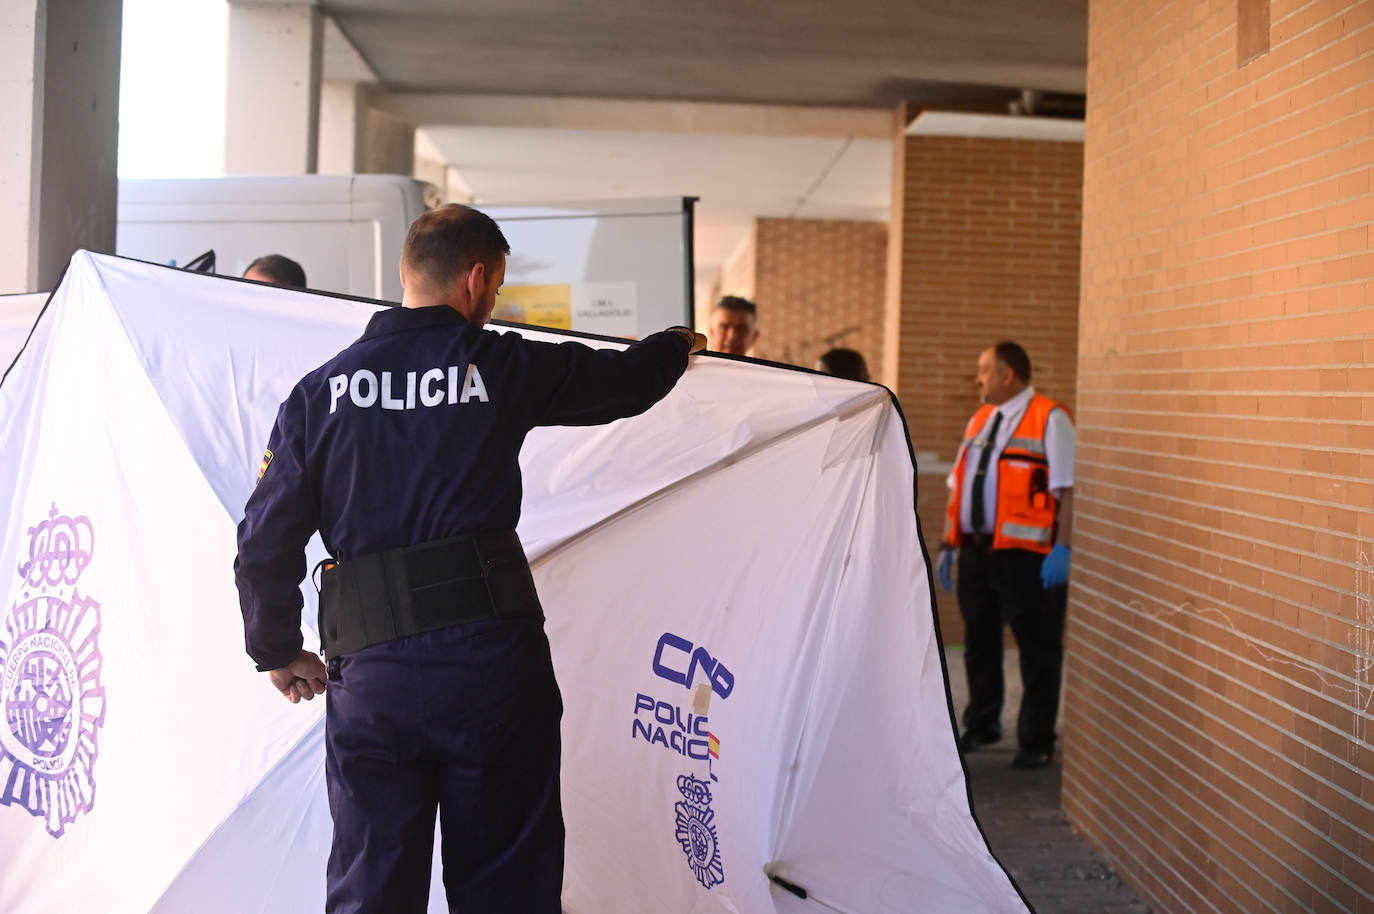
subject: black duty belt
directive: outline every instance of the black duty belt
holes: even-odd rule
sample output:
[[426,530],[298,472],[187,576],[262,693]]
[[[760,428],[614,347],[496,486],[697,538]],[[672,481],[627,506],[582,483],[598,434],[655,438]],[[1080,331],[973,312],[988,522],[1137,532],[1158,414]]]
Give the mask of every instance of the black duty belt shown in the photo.
[[319,618],[322,651],[329,660],[371,645],[478,619],[530,617],[542,619],[543,615],[526,556],[515,531],[473,536],[461,536],[375,553],[326,565],[320,581]]

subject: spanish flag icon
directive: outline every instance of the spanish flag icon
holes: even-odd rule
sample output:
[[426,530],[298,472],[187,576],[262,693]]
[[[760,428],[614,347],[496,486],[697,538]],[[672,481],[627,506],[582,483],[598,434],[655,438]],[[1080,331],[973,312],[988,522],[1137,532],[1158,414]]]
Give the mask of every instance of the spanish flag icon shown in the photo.
[[267,449],[260,464],[257,476],[257,483],[260,483],[270,464],[274,456],[273,450]]
[[720,741],[713,733],[708,733],[708,753],[712,758],[719,759]]

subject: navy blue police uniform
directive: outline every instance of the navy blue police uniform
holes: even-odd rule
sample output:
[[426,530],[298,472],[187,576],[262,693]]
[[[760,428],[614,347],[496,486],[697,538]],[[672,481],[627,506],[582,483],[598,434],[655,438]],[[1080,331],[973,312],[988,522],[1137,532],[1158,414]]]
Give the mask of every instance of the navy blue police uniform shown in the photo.
[[[529,430],[541,425],[596,425],[643,412],[668,393],[688,366],[689,335],[674,330],[655,334],[622,350],[594,350],[577,342],[549,343],[479,328],[450,307],[379,311],[361,338],[298,383],[281,406],[239,533],[235,566],[249,654],[262,672],[289,665],[302,650],[300,585],[307,573],[304,548],[316,529],[341,570],[356,558],[472,535],[479,553],[492,541],[508,555],[514,576],[530,575],[514,533],[521,506],[520,448]],[[418,634],[382,640],[329,660],[326,775],[335,834],[328,867],[328,912],[423,911],[427,902],[436,807],[442,828],[443,877],[451,911],[559,912],[564,844],[559,788],[561,702],[536,597],[517,614],[417,625]]]

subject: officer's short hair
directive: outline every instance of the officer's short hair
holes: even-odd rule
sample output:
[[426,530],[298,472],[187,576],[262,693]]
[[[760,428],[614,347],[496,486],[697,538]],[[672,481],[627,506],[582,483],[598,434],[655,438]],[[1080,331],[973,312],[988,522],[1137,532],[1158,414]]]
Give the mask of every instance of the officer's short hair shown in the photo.
[[742,312],[754,316],[757,320],[757,309],[755,303],[743,297],[731,295],[726,295],[721,298],[716,305],[716,309],[724,309],[729,311]]
[[1028,355],[1022,346],[1014,342],[1006,341],[998,343],[995,347],[995,358],[1012,371],[1016,378],[1023,382],[1029,382],[1031,375],[1031,362]]
[[483,212],[461,204],[449,204],[429,211],[418,218],[411,224],[404,241],[401,259],[402,273],[421,276],[430,282],[442,285],[458,278],[480,261],[488,271],[495,270],[501,257],[510,253],[509,243],[494,220]]
[[245,269],[244,274],[255,271],[264,276],[272,283],[285,286],[303,288],[307,286],[306,273],[298,262],[279,254],[268,254],[257,258]]

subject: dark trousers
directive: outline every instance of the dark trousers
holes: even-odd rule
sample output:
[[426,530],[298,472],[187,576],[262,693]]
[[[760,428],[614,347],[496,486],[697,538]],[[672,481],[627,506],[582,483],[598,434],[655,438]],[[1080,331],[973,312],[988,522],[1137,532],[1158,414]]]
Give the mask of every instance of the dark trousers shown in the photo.
[[1042,588],[1040,570],[1044,555],[1021,549],[990,550],[968,537],[959,551],[957,593],[965,628],[965,665],[969,689],[969,703],[962,715],[966,732],[1000,733],[1000,718],[1004,700],[1003,657],[1003,625],[1009,623],[1018,646],[1023,693],[1016,729],[1019,748],[1033,752],[1053,752],[1063,661],[1063,637],[1068,587]]
[[471,914],[502,911],[559,914],[563,872],[564,830],[559,793],[561,703],[541,619],[477,621],[379,644],[344,656],[327,690],[327,786],[334,827],[328,870],[327,912],[353,914],[424,912],[428,903],[436,811],[441,819],[443,877],[450,911]]

